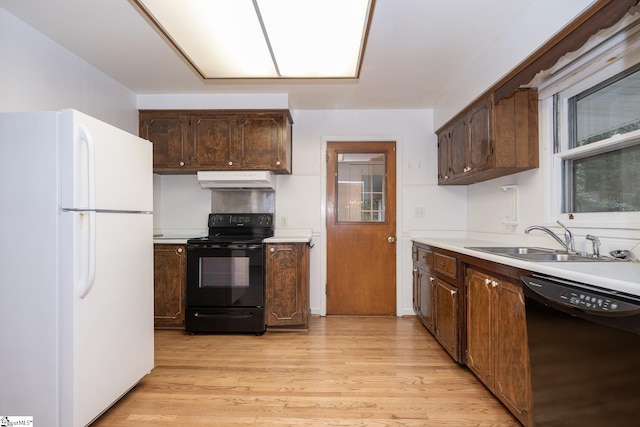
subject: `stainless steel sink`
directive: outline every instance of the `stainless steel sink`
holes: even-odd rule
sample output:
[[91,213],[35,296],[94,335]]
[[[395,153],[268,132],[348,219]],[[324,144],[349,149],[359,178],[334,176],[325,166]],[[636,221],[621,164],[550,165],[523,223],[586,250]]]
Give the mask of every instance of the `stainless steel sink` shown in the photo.
[[493,254],[534,262],[602,262],[615,261],[615,258],[603,257],[594,257],[590,255],[582,254],[571,254],[566,251],[535,247],[467,247],[467,249],[471,249]]
[[466,249],[472,249],[495,254],[508,255],[540,254],[554,253],[555,251],[552,249],[533,247],[469,247]]

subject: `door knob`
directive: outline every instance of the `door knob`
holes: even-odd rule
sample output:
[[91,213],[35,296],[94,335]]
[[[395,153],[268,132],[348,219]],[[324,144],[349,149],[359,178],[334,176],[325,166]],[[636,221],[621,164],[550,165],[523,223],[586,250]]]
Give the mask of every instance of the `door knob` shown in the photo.
[[389,243],[393,243],[395,242],[395,238],[393,236],[389,236],[387,239],[387,240]]

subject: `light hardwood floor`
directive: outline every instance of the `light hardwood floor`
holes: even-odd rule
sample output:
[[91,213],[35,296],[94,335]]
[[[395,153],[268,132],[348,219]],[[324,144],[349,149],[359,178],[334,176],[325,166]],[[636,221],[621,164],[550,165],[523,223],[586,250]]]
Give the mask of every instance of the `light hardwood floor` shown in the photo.
[[308,426],[520,426],[518,422],[467,369],[456,364],[414,317],[312,317],[310,332],[268,332],[264,335],[188,335],[178,331],[155,331],[155,369],[129,393],[95,422],[93,426]]

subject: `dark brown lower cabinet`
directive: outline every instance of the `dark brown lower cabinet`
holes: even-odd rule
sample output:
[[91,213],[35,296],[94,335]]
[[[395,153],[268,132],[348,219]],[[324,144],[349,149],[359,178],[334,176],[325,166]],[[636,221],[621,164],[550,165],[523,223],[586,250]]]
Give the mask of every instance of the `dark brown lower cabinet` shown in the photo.
[[525,309],[522,287],[505,280],[500,279],[468,267],[466,271],[467,293],[467,366],[525,426],[532,425],[532,403]]
[[186,255],[185,246],[180,244],[154,244],[154,326],[157,328],[184,328],[184,297],[186,262]]
[[454,360],[460,363],[464,363],[461,348],[461,342],[460,293],[457,285],[459,278],[456,258],[449,252],[419,244],[414,242],[413,249],[413,266],[414,310],[420,321],[433,335]]
[[266,323],[268,329],[308,329],[310,318],[309,279],[309,243],[275,243],[266,245],[265,266],[266,277],[265,282],[266,295],[265,302]]

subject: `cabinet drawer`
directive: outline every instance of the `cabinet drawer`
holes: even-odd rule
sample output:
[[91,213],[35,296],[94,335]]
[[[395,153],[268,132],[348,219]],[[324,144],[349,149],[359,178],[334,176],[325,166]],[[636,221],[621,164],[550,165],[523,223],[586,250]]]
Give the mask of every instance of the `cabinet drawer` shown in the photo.
[[426,267],[431,268],[433,267],[433,252],[427,249],[419,247],[414,247],[414,261],[424,264]]
[[452,278],[457,278],[456,258],[436,252],[433,255],[433,269],[443,274]]

